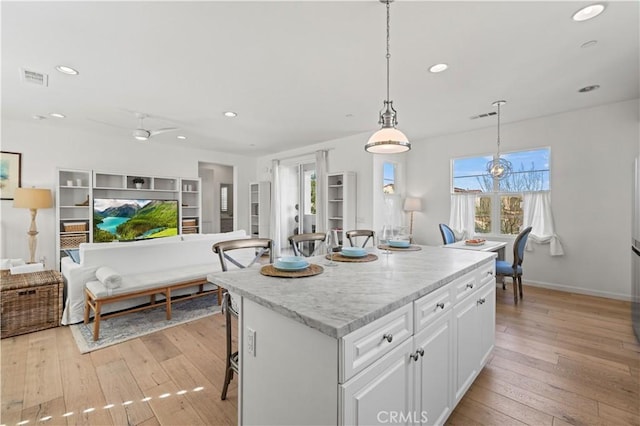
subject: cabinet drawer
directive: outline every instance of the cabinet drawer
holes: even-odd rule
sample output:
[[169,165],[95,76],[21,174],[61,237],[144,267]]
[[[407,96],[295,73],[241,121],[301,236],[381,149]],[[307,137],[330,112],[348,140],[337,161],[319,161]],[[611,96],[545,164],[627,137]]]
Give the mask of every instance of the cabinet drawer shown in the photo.
[[445,285],[445,286],[426,295],[414,302],[414,320],[415,322],[414,329],[416,333],[433,323],[434,321],[442,316],[444,312],[448,311],[452,304],[450,285]]
[[454,304],[462,300],[472,293],[477,290],[479,286],[477,279],[478,276],[477,271],[473,271],[453,281],[450,287],[454,295]]
[[495,261],[493,261],[479,267],[477,271],[478,275],[478,282],[480,286],[481,286],[495,279]]
[[390,313],[343,337],[340,341],[340,354],[341,360],[340,383],[344,383],[350,378],[399,345],[413,334],[413,303],[410,303]]

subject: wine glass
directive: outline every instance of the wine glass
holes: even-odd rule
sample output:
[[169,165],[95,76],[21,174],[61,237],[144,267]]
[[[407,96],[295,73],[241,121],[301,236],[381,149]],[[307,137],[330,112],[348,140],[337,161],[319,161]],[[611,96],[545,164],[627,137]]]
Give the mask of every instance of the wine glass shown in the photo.
[[384,225],[381,232],[381,243],[385,245],[385,254],[391,254],[391,252],[389,248],[389,241],[393,239],[393,230],[392,226]]
[[327,231],[325,239],[325,245],[327,253],[329,257],[329,262],[324,265],[332,267],[337,265],[333,260],[334,249],[337,248],[339,243],[337,239],[337,232]]

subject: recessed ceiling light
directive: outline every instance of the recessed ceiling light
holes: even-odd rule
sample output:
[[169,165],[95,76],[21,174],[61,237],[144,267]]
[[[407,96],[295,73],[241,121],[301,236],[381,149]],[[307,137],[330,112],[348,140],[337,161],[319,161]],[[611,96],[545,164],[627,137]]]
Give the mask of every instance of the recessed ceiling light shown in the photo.
[[591,85],[582,88],[578,90],[578,92],[583,93],[584,93],[596,90],[600,88],[600,86],[598,85]]
[[444,63],[440,63],[434,65],[429,68],[429,71],[433,73],[438,73],[444,71],[448,68],[448,65]]
[[573,20],[579,22],[588,20],[594,18],[603,12],[606,7],[602,4],[594,4],[583,8],[577,11],[572,17]]
[[51,117],[60,118],[65,118],[67,117],[63,114],[59,113],[51,113],[49,114]]
[[34,115],[31,117],[35,120],[42,120],[46,119],[46,117],[41,115]]
[[591,40],[586,42],[581,45],[581,48],[586,48],[594,46],[599,42],[596,40]]
[[237,117],[237,113],[236,113],[232,111],[226,111],[225,113],[224,111],[224,116],[227,117],[234,118],[232,117]]
[[77,75],[80,73],[76,70],[68,66],[63,65],[59,65],[54,68],[60,72],[70,75]]
[[177,138],[178,139],[182,140],[186,140],[187,138],[187,137],[182,135],[178,135]]

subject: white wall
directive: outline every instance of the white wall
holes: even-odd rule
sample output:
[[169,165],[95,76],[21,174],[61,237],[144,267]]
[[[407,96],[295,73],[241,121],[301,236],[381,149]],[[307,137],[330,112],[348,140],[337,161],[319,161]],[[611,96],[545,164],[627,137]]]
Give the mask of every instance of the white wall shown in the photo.
[[[501,129],[501,146],[503,151],[526,149],[547,146],[551,147],[551,194],[556,230],[564,246],[565,256],[550,257],[548,246],[536,245],[534,252],[526,252],[524,263],[524,282],[561,289],[616,298],[630,299],[631,287],[629,246],[631,223],[632,160],[639,152],[638,100],[634,100],[503,125]],[[414,234],[418,243],[436,245],[442,244],[437,224],[448,222],[450,203],[450,160],[455,157],[493,153],[495,149],[496,132],[494,120],[491,127],[478,131],[448,135],[414,143],[407,161],[408,191],[411,196],[422,196],[425,210],[415,214]],[[512,247],[508,246],[507,259],[512,260]]]
[[[234,155],[203,150],[196,150],[152,141],[141,143],[126,137],[115,139],[100,134],[79,132],[72,129],[59,127],[47,120],[30,123],[2,120],[2,151],[22,152],[22,185],[56,189],[56,168],[71,168],[89,170],[121,172],[160,176],[198,177],[198,161],[202,161],[236,166],[238,188],[241,192],[237,199],[238,224],[248,223],[248,182],[255,180],[255,159]],[[27,210],[13,208],[11,200],[2,200],[0,207],[1,218],[0,237],[0,258],[29,258],[26,233],[31,219]],[[37,224],[39,232],[36,258],[45,255],[49,267],[55,267],[55,208],[38,211]],[[178,143],[188,147],[188,141]]]

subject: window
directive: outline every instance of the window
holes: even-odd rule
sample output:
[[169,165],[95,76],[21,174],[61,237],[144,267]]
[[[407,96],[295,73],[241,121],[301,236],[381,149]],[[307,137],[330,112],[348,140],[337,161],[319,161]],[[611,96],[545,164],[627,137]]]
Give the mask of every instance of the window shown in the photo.
[[396,164],[389,162],[383,162],[383,194],[396,194]]
[[532,150],[507,153],[500,155],[511,162],[513,168],[511,175],[501,181],[490,177],[486,171],[486,165],[494,157],[486,156],[454,159],[452,163],[452,193],[476,193],[475,210],[475,234],[515,235],[519,233],[523,222],[523,213],[522,204],[524,192],[550,190],[550,171],[549,167],[550,151],[549,147]]

